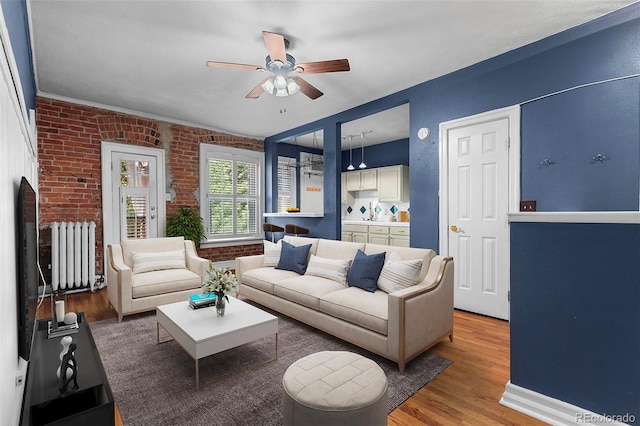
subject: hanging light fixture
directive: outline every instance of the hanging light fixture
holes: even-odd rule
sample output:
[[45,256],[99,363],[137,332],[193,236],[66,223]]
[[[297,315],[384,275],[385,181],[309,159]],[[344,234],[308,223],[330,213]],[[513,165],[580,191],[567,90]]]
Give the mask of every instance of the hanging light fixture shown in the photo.
[[362,169],[366,168],[367,166],[364,161],[364,144],[363,146],[364,140],[364,132],[362,132],[361,135],[361,158],[362,158],[359,168]]
[[350,159],[349,164],[347,168],[347,170],[354,170],[355,168],[352,162],[352,135],[349,136],[350,155]]

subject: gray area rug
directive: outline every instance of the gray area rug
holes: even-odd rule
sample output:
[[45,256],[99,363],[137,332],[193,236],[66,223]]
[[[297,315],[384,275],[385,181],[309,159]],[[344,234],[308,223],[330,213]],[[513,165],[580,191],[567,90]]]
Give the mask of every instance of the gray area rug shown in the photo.
[[[194,360],[174,341],[157,345],[155,313],[140,314],[126,317],[121,324],[114,319],[91,323],[90,327],[99,352],[117,405],[126,426],[155,425],[281,425],[281,380],[288,366],[303,356],[325,350],[344,350],[359,353],[376,361],[386,373],[388,381],[389,413],[449,366],[452,362],[427,351],[407,364],[404,377],[398,373],[397,364],[285,316],[271,312],[279,318],[279,356],[277,360],[225,379],[196,391]],[[274,357],[275,353],[275,336],[271,336],[200,360],[200,384],[205,384]],[[161,339],[169,337],[161,327]]]

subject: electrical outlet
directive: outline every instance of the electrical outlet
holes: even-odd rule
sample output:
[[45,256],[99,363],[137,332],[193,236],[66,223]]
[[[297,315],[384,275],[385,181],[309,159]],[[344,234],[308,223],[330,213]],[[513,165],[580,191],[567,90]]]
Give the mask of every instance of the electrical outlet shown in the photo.
[[536,210],[536,201],[534,200],[530,200],[526,201],[520,201],[520,211],[523,212],[535,212]]

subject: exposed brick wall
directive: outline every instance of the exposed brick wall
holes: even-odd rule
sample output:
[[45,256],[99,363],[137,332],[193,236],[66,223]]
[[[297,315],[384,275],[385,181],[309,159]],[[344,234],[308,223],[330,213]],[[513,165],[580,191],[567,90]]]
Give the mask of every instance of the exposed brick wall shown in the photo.
[[[166,189],[175,193],[175,200],[166,203],[167,218],[171,216],[178,206],[188,206],[199,209],[196,196],[199,186],[199,164],[198,155],[200,142],[260,151],[264,150],[263,141],[235,136],[200,128],[189,127],[61,101],[38,97],[36,101],[36,119],[38,136],[40,212],[40,227],[45,228],[54,221],[96,221],[96,265],[98,273],[103,273],[102,245],[103,239],[101,168],[100,157],[102,140],[145,147],[165,149],[168,164]],[[240,255],[258,254],[262,252],[262,245],[233,246],[198,250],[200,255],[213,261],[231,260]]]

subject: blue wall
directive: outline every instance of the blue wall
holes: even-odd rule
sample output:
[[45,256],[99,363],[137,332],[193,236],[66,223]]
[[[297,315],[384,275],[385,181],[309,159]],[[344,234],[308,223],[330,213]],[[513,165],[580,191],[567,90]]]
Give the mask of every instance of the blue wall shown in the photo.
[[515,384],[598,413],[617,414],[631,413],[640,418],[640,224],[575,224],[511,223],[511,382]]
[[[536,101],[530,100],[574,87],[640,73],[640,4],[635,4],[597,20],[467,68],[270,138],[276,140],[322,128],[337,128],[336,137],[340,137],[338,124],[410,102],[409,159],[411,186],[411,246],[438,249],[439,123],[446,121],[522,103],[522,197],[538,199],[543,210],[638,210],[639,130],[639,77],[570,91]],[[637,225],[562,225],[529,224],[513,226],[511,333],[513,349],[511,356],[513,383],[599,413],[632,412],[639,418],[638,377],[640,353],[639,249]],[[339,175],[325,177],[325,197],[339,201]],[[415,135],[420,127],[429,127],[433,134],[424,142]],[[591,165],[590,160],[596,153],[610,154],[611,160]],[[553,156],[556,165],[537,171],[540,160]],[[331,230],[339,229],[338,216],[336,222]]]
[[31,52],[30,38],[28,26],[28,20],[26,4],[26,0],[0,0],[4,19],[8,29],[10,41],[20,77],[24,97],[26,105],[22,106],[27,116],[30,109],[35,109],[35,99],[36,91],[34,75]]
[[[364,156],[365,162],[368,168],[372,168],[399,165],[409,165],[409,139],[400,139],[402,140],[391,141],[386,143],[369,146],[364,146]],[[351,153],[353,166],[357,169],[362,160],[362,148],[355,148],[356,143],[354,141],[354,148]],[[341,155],[341,171],[346,173],[350,158],[350,150],[344,150]]]

